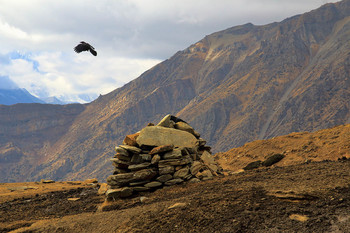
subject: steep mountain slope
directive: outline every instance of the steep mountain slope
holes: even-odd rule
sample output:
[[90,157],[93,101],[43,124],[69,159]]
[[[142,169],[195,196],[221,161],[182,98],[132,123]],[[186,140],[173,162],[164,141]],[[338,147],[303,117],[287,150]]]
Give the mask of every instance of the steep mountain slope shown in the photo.
[[[33,176],[37,174],[45,166],[46,162],[50,157],[49,151],[53,143],[66,134],[73,121],[84,109],[84,105],[76,104],[67,105],[63,106],[59,105],[37,104],[16,104],[10,106],[0,105],[0,178],[1,182],[16,182],[20,180],[33,180]],[[62,171],[62,166],[58,172]]]
[[[177,115],[191,124],[213,148],[214,152],[223,151],[257,139],[263,139],[296,131],[312,131],[350,122],[349,102],[350,92],[349,70],[350,64],[350,0],[345,0],[334,4],[327,4],[316,10],[275,23],[262,26],[248,24],[231,28],[208,36],[149,70],[136,79],[122,87],[80,108],[75,108],[74,113],[59,135],[45,143],[37,138],[31,138],[32,142],[36,142],[40,150],[26,150],[34,161],[36,157],[44,158],[38,167],[30,169],[19,169],[18,164],[24,164],[23,160],[7,164],[7,173],[0,180],[24,181],[43,178],[62,179],[83,179],[88,176],[104,178],[113,171],[109,159],[113,154],[113,148],[122,142],[125,135],[138,131],[149,122],[157,122],[166,114]],[[24,151],[16,140],[3,137],[1,147],[5,148],[8,143],[16,147],[15,151]],[[53,127],[46,133],[55,134]],[[21,111],[21,106],[17,106],[15,111]],[[38,117],[37,125],[41,121]]]

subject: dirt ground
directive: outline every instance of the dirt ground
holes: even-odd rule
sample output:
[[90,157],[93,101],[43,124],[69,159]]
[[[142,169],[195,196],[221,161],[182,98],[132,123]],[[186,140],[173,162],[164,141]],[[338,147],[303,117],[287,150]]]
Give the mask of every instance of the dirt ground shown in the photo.
[[[21,197],[16,195],[11,199],[1,197],[0,206],[0,232],[350,232],[350,160],[314,162],[283,167],[261,168],[198,183],[178,185],[106,204],[103,196],[97,195],[98,187],[86,185],[74,185],[67,183],[65,188],[60,187],[57,191],[45,190]],[[8,187],[14,184],[0,184]],[[13,194],[23,190],[13,190]],[[171,208],[175,203],[178,207]],[[29,189],[34,191],[39,189]]]

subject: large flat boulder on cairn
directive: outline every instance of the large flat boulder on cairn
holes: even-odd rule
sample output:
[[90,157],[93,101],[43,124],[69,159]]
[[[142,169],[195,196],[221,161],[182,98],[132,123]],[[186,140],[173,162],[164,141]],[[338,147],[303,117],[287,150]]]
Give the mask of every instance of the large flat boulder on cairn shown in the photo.
[[155,126],[151,124],[135,134],[127,135],[123,143],[115,148],[116,155],[110,160],[115,168],[114,173],[107,178],[107,182],[109,190],[106,194],[108,200],[114,200],[117,198],[125,198],[139,192],[150,191],[164,187],[179,184],[186,182],[197,182],[210,179],[222,173],[222,169],[216,162],[210,152],[210,147],[206,145],[206,141],[200,137],[200,134],[194,130],[191,126],[181,119],[171,115],[167,115]]
[[142,147],[143,146],[159,146],[171,144],[177,147],[195,147],[198,140],[194,135],[186,131],[179,130],[174,128],[167,128],[160,126],[148,126],[140,131],[140,134],[136,140],[137,144]]

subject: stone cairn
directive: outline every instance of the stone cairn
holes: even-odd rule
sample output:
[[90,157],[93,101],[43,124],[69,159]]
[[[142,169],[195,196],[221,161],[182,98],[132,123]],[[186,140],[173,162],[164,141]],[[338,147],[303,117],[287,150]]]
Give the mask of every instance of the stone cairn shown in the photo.
[[135,193],[149,191],[185,182],[199,182],[203,180],[211,179],[221,173],[222,170],[216,162],[210,152],[210,147],[206,145],[206,141],[200,137],[200,134],[194,130],[191,126],[181,119],[171,115],[167,115],[156,125],[151,124],[135,134],[127,135],[124,140],[123,144],[115,148],[116,154],[111,160],[115,168],[114,173],[107,178],[108,189],[106,195],[108,200],[112,200],[119,198],[129,197]]

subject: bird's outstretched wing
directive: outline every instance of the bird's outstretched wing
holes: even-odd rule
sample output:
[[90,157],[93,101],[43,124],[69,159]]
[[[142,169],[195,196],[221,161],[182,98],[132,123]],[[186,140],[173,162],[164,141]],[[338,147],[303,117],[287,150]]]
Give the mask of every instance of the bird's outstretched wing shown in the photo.
[[74,49],[75,52],[79,53],[85,51],[90,51],[92,55],[93,54],[95,56],[97,56],[97,52],[95,51],[94,47],[87,43],[83,41],[81,43],[80,41],[80,45],[79,43]]
[[89,49],[92,55],[93,54],[95,56],[97,56],[97,53],[91,45],[92,48]]

